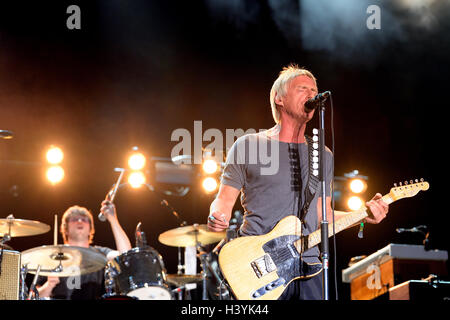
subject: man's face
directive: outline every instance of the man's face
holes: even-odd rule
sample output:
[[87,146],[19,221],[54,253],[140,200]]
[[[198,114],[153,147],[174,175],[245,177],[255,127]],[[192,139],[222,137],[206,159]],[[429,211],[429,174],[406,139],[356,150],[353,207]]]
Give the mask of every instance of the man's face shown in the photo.
[[278,97],[280,100],[278,104],[282,106],[281,112],[285,112],[289,116],[294,119],[303,121],[307,121],[311,120],[314,114],[314,110],[309,113],[305,113],[304,106],[305,102],[314,97],[318,92],[316,84],[314,80],[307,76],[301,75],[291,80],[286,86],[286,92],[284,96]]
[[86,216],[79,215],[77,216],[73,216],[68,218],[67,223],[67,237],[69,241],[71,240],[82,241],[87,240],[89,239],[90,231],[90,221],[88,217]]

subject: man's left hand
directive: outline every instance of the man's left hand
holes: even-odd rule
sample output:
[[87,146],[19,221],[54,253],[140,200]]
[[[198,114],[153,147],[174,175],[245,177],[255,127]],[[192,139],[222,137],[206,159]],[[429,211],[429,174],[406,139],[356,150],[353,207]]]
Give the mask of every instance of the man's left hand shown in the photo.
[[386,216],[388,212],[389,208],[388,204],[385,203],[382,199],[382,194],[378,193],[368,202],[366,202],[366,206],[370,209],[371,217],[367,217],[365,220],[366,223],[377,224],[381,222]]

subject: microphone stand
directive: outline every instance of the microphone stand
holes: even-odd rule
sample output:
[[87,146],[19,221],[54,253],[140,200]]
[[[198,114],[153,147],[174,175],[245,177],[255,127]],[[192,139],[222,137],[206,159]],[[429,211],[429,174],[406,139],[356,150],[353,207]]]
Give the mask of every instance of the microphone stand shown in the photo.
[[[166,207],[177,219],[180,223],[180,227],[182,227],[186,226],[187,223],[181,219],[179,215],[175,210],[168,202],[167,200],[163,199],[160,203],[161,205]],[[177,274],[180,275],[184,272],[181,271],[183,271],[185,267],[186,266],[181,264],[181,247],[178,247],[178,257]]]
[[319,179],[321,186],[322,215],[321,230],[321,253],[323,268],[322,274],[323,276],[323,282],[322,286],[323,300],[329,300],[329,251],[328,228],[326,198],[326,170],[325,147],[325,101],[320,101],[319,108],[318,106],[319,114]]

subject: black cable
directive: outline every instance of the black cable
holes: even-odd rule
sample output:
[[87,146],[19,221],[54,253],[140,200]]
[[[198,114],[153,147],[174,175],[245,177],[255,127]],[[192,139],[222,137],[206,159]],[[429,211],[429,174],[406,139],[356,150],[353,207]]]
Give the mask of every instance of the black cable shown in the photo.
[[335,297],[337,301],[338,299],[337,275],[337,263],[336,242],[335,221],[335,217],[334,210],[335,202],[333,188],[334,190],[334,160],[335,150],[334,127],[334,123],[333,104],[332,95],[330,95],[331,115],[331,132],[332,144],[331,148],[332,154],[332,184],[331,193],[332,209],[333,231],[333,236],[334,258],[334,271],[335,293]]

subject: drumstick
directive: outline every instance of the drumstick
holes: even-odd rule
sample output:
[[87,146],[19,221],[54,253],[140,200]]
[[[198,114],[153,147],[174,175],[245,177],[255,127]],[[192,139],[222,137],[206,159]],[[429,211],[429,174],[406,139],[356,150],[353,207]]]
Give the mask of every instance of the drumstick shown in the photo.
[[[113,202],[117,191],[125,171],[124,169],[120,169],[121,172],[117,181],[113,189],[110,189],[105,198],[105,200],[109,200],[109,201]],[[106,221],[106,217],[105,216],[101,211],[98,216],[99,220],[103,222]]]
[[54,246],[58,245],[57,244],[57,231],[58,227],[57,222],[57,215],[55,215],[54,230]]
[[115,185],[110,197],[109,197],[111,202],[113,202],[116,194],[124,173],[126,171],[122,170],[120,174],[118,180]]

